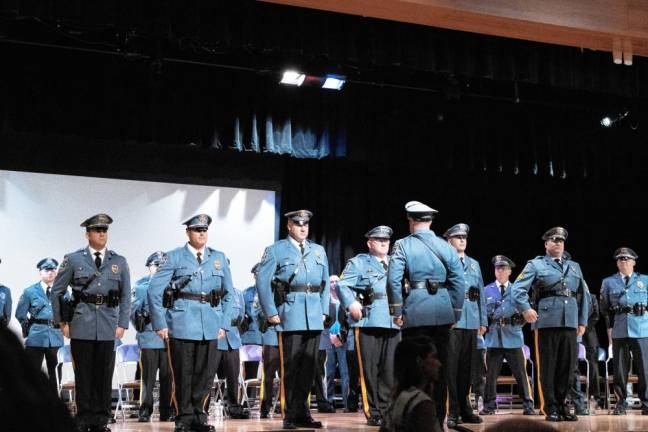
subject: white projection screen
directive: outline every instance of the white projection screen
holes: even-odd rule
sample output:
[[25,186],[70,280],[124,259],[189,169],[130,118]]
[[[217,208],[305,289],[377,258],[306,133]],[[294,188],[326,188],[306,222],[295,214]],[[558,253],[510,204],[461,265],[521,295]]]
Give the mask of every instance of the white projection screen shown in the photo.
[[[88,217],[103,211],[115,219],[109,230],[108,248],[126,257],[130,266],[132,283],[146,274],[145,259],[155,250],[170,250],[186,243],[185,227],[180,223],[197,213],[208,213],[213,219],[209,232],[209,246],[224,252],[230,260],[234,285],[239,289],[244,289],[252,284],[251,268],[261,257],[265,247],[275,241],[275,191],[113,179],[7,171],[0,171],[0,283],[11,288],[14,312],[23,289],[39,280],[36,264],[42,258],[52,256],[60,262],[63,255],[87,245],[80,223]],[[131,326],[123,339],[123,343],[135,343],[135,332]],[[20,328],[12,313],[11,328],[20,335]]]

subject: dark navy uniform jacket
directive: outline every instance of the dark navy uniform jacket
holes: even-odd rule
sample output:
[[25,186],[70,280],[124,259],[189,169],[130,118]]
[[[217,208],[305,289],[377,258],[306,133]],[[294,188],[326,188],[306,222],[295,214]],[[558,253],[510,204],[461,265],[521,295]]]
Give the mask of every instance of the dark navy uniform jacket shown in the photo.
[[[486,298],[486,306],[488,317],[494,320],[498,320],[502,318],[509,318],[514,314],[519,312],[514,305],[513,299],[511,293],[511,289],[513,285],[509,283],[502,298],[498,284],[496,281],[484,287],[484,291]],[[487,348],[521,348],[524,344],[522,325],[516,325],[508,324],[500,325],[497,321],[489,324],[488,331],[485,336],[485,343]]]

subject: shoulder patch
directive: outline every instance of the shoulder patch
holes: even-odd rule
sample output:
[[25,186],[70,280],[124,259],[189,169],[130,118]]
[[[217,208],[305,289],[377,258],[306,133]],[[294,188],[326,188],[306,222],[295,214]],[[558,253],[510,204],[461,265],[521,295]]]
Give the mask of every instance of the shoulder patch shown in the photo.
[[62,271],[68,266],[69,262],[69,257],[66,255],[62,261],[59,266],[58,272]]

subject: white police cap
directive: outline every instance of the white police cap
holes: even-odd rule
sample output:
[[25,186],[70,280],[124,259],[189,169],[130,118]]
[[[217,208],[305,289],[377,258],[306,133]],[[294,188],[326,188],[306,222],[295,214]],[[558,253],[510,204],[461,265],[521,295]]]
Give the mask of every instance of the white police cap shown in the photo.
[[411,201],[405,204],[405,209],[408,216],[414,220],[419,221],[432,221],[433,217],[438,211],[420,202],[416,201]]

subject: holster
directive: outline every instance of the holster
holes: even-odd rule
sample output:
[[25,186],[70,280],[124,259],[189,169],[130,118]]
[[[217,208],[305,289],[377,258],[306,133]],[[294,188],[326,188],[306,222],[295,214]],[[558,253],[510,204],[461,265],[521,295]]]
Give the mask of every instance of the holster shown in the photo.
[[[77,301],[73,298],[59,297],[60,301],[60,308],[61,322],[71,323],[74,317],[74,312],[77,305]],[[78,294],[73,294],[74,297]]]
[[341,328],[339,336],[340,340],[345,345],[348,338],[348,330],[345,328]]
[[642,303],[635,303],[633,306],[633,314],[636,315],[643,315],[646,311],[646,305]]
[[468,300],[471,301],[478,301],[480,297],[480,292],[479,288],[475,287],[470,287],[468,291]]
[[212,290],[210,293],[210,304],[212,307],[216,307],[220,304],[221,298],[221,292],[216,290]]
[[134,322],[135,328],[137,332],[144,332],[147,324],[150,322],[150,318],[148,312],[144,310],[138,310],[135,314]]
[[439,282],[435,281],[427,280],[426,282],[426,286],[427,290],[430,295],[436,295],[438,291],[440,285]]
[[246,314],[245,314],[243,319],[240,324],[239,329],[241,333],[244,333],[248,331],[250,326],[252,322],[253,321],[251,317]]
[[23,338],[26,338],[28,335],[33,322],[32,318],[25,320],[20,323],[21,327],[21,330]]
[[270,325],[266,317],[263,313],[259,313],[257,316],[258,326],[259,330],[261,333],[265,333]]
[[112,290],[108,292],[108,293],[106,305],[109,307],[118,307],[120,302],[120,298],[121,296],[119,291],[117,290]]
[[324,328],[326,329],[330,329],[330,328],[333,324],[335,322],[334,318],[328,315],[327,315],[324,321]]
[[403,302],[406,300],[410,293],[411,289],[409,281],[407,278],[404,278],[402,282],[402,292]]
[[275,306],[277,307],[285,303],[288,290],[288,283],[284,282],[277,279],[273,279],[271,283],[274,298]]
[[170,286],[168,286],[168,287],[164,289],[163,296],[163,307],[168,309],[174,307],[174,305],[176,298],[176,290],[174,289]]

